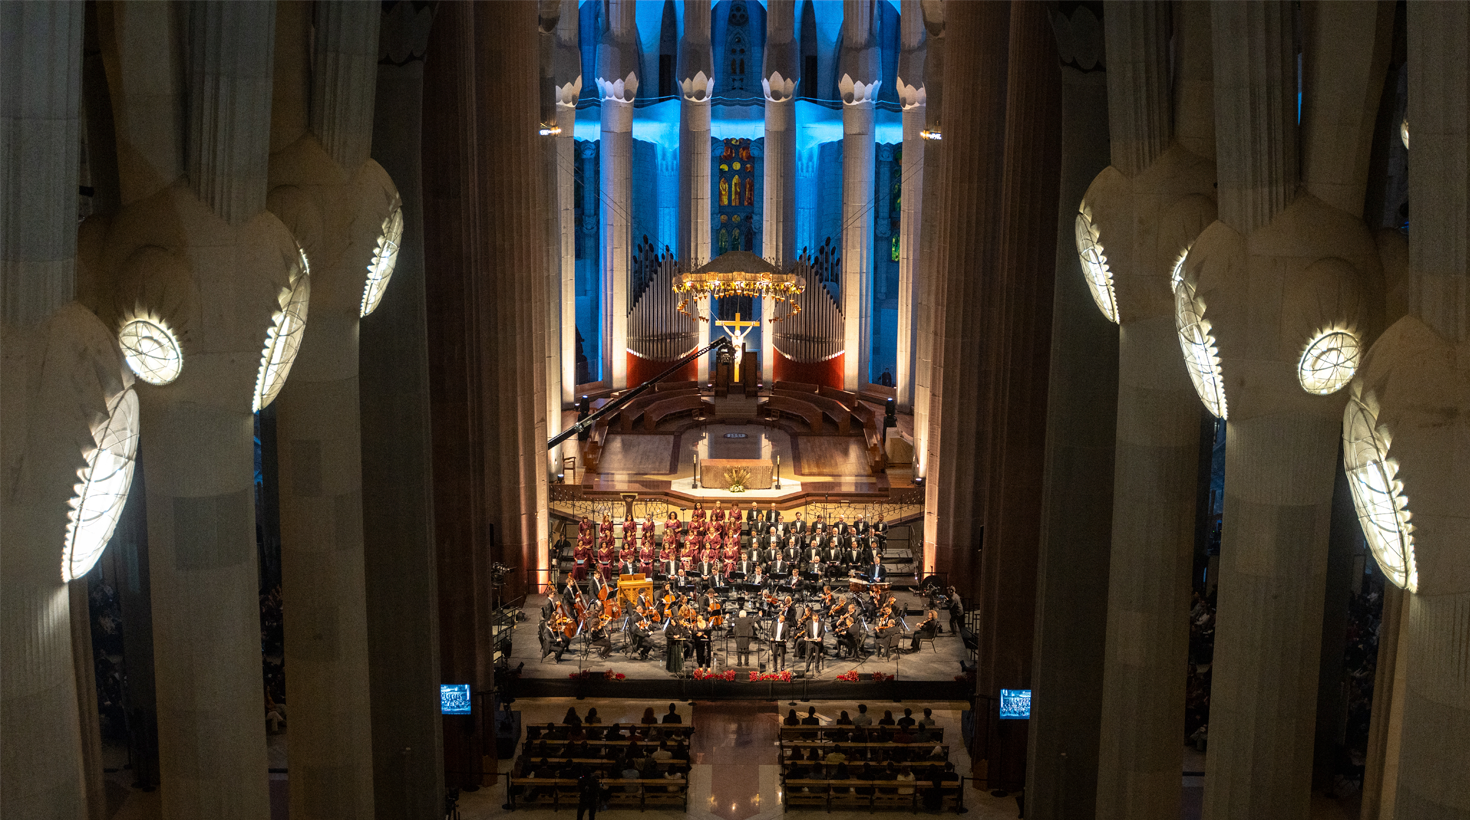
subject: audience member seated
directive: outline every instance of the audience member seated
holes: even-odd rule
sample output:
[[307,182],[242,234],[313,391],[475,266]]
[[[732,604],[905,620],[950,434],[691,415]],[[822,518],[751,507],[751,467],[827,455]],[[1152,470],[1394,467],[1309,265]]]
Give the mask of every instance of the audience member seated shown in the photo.
[[815,714],[815,707],[809,707],[807,716],[801,720],[801,724],[805,726],[815,726],[820,725],[820,721]]
[[878,722],[878,726],[883,727],[885,726],[890,727],[895,726],[895,721],[891,710],[885,710],[884,715]]
[[[640,779],[641,775],[640,771],[636,767],[632,759],[625,759],[621,766],[621,775],[624,780],[635,780]],[[635,783],[624,786],[624,793],[637,794],[639,790],[639,785]]]
[[663,717],[662,722],[664,724],[682,724],[682,717],[677,713],[675,704],[670,702],[668,713]]
[[[912,716],[912,708],[904,708],[904,716],[897,721],[897,725],[900,727],[907,728],[914,726],[917,722]],[[589,713],[589,722],[591,717]]]
[[938,724],[932,715],[932,709],[927,707],[923,709],[923,716],[918,722],[918,726],[929,728],[935,727]]
[[852,723],[856,728],[864,728],[872,725],[873,721],[871,716],[867,712],[867,704],[858,704],[858,714],[853,718]]
[[601,724],[601,720],[597,713],[597,709],[595,707],[590,708],[584,723],[590,725],[596,725]]
[[563,725],[580,725],[582,722],[581,718],[578,716],[574,708],[569,708],[565,716],[561,721]]
[[788,716],[784,719],[784,725],[789,726],[798,726],[801,722],[794,708],[789,710]]
[[[899,772],[896,779],[900,781],[905,781],[912,784],[916,779],[915,775],[911,771],[909,766],[904,765]],[[896,792],[900,795],[913,795],[915,790],[913,786],[900,787]]]
[[911,732],[909,728],[901,725],[893,736],[891,742],[902,744],[910,744],[915,742],[917,738]]
[[657,718],[655,715],[652,707],[647,707],[640,722],[642,724],[657,724],[658,722]]
[[849,716],[847,711],[843,710],[835,722],[835,725],[842,726],[850,726],[854,725],[852,720]]

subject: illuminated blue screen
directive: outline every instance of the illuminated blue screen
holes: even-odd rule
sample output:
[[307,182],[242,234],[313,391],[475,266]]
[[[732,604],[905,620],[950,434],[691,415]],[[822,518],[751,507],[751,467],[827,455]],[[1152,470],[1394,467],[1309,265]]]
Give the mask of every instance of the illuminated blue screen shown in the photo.
[[1029,719],[1031,704],[1031,690],[1019,690],[1001,689],[1000,694],[999,719]]
[[471,714],[470,685],[466,684],[441,684],[441,714]]

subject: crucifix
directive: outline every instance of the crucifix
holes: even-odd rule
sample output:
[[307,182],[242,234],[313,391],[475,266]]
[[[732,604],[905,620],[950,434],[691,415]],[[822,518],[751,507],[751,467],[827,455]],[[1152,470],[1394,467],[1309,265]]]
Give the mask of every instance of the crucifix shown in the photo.
[[759,322],[753,320],[741,321],[741,314],[737,312],[733,320],[716,320],[714,324],[719,327],[723,328],[733,343],[739,347],[739,353],[735,360],[734,374],[733,378],[737,384],[741,381],[740,369],[743,361],[745,350],[745,338],[751,330],[759,326]]

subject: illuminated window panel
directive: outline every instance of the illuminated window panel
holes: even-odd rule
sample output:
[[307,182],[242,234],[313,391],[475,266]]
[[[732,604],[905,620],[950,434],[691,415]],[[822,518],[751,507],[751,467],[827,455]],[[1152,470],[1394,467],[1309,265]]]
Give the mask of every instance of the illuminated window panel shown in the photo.
[[62,558],[61,573],[64,583],[84,576],[96,563],[112,536],[129,491],[134,470],[140,426],[139,407],[136,392],[130,387],[116,395],[109,404],[107,418],[95,425],[92,431],[93,447],[84,454],[85,465],[78,471],[80,480],[74,487],[75,494],[71,500]]
[[1377,563],[1393,584],[1417,592],[1418,579],[1410,519],[1402,482],[1397,479],[1398,462],[1388,456],[1390,441],[1387,429],[1376,427],[1376,415],[1368,404],[1355,397],[1349,401],[1344,418],[1344,464],[1360,524]]
[[1190,377],[1201,400],[1212,414],[1221,419],[1227,418],[1227,407],[1219,356],[1209,321],[1203,317],[1204,307],[1202,301],[1196,298],[1194,285],[1181,280],[1175,292],[1175,316],[1180,345]]
[[1346,330],[1333,330],[1320,333],[1307,346],[1298,365],[1298,375],[1300,384],[1307,392],[1318,395],[1327,395],[1342,389],[1352,378],[1358,365],[1361,353],[1360,343],[1356,334]]
[[1171,269],[1171,273],[1170,282],[1171,292],[1177,292],[1179,285],[1182,283],[1184,275],[1184,267],[1189,251],[1188,247],[1181,252]]
[[150,317],[139,317],[126,320],[119,330],[118,339],[127,366],[140,379],[152,385],[167,385],[179,377],[182,367],[182,352],[176,337],[164,320]]
[[403,230],[403,221],[401,201],[395,193],[390,212],[383,222],[372,261],[368,267],[368,273],[360,308],[360,317],[366,317],[376,309],[394,272]]
[[1090,210],[1084,205],[1076,218],[1075,227],[1076,244],[1084,275],[1095,302],[1106,317],[1116,324],[1119,320],[1113,281],[1098,229],[1091,221]]
[[300,265],[293,275],[290,287],[281,289],[282,307],[272,316],[272,324],[267,333],[255,390],[252,410],[257,412],[266,407],[276,398],[286,381],[302,340],[307,319],[310,291],[309,264],[304,252],[299,252]]

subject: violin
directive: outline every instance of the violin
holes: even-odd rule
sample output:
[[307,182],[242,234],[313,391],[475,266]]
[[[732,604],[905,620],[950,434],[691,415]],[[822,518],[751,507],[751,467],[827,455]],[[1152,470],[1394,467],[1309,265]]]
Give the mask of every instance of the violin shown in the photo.
[[554,630],[562,633],[569,639],[573,638],[576,633],[576,622],[573,618],[562,616],[557,618],[553,623]]

